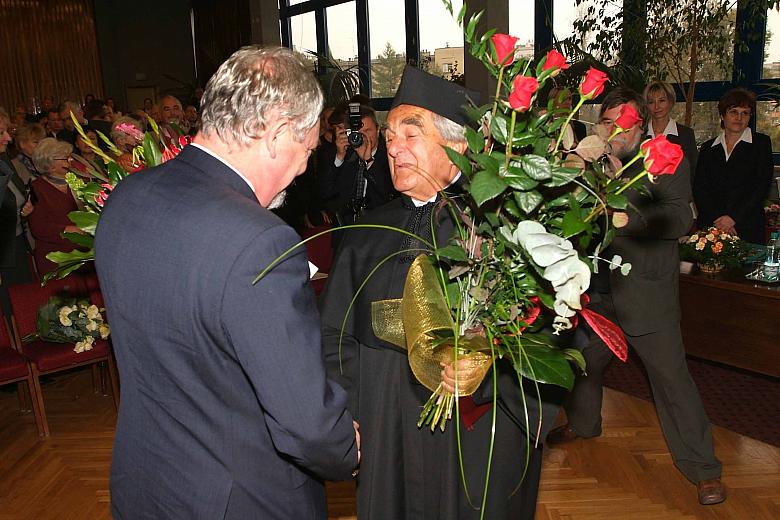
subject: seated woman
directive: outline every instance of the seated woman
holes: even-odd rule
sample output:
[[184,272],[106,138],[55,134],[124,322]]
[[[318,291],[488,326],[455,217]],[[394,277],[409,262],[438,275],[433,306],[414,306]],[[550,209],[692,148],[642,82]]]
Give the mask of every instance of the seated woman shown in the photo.
[[[102,160],[79,134],[76,139],[76,149],[74,159],[71,164],[74,170],[88,175],[92,175],[92,168],[101,174],[105,174],[105,166]],[[98,137],[95,130],[88,126],[83,128],[85,134],[93,144],[97,145],[98,141]]]
[[43,126],[38,123],[28,123],[18,128],[14,140],[19,154],[13,159],[12,164],[22,182],[26,185],[39,176],[39,172],[35,167],[32,158],[33,152],[42,139],[46,137],[46,132]]
[[681,145],[685,158],[689,161],[692,183],[696,169],[698,153],[694,133],[692,129],[679,123],[674,119],[670,117],[670,113],[675,104],[676,96],[672,86],[668,83],[660,81],[654,81],[644,88],[644,97],[647,103],[651,118],[647,128],[647,134],[652,138],[661,135],[667,136],[668,141]]
[[756,109],[756,97],[752,92],[738,87],[726,93],[718,102],[722,131],[716,138],[706,141],[700,148],[694,184],[694,200],[699,212],[697,223],[699,228],[714,227],[753,243],[763,243],[765,239],[765,220],[762,203],[767,196],[773,174],[772,143],[767,135],[751,131],[748,125]]
[[69,143],[51,138],[44,138],[33,153],[33,160],[36,167],[41,174],[39,178],[33,181],[31,186],[36,202],[35,209],[29,217],[29,225],[36,242],[34,253],[35,260],[40,276],[56,268],[56,264],[45,258],[48,253],[56,251],[70,252],[75,248],[74,244],[60,235],[64,232],[81,232],[68,218],[69,213],[78,209],[76,200],[65,180],[65,176],[70,169],[71,155],[73,147]]

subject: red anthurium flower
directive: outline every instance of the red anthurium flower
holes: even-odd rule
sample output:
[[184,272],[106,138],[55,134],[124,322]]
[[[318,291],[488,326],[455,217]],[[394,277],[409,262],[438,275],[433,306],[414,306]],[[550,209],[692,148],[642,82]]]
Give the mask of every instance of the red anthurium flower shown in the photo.
[[514,58],[515,46],[518,38],[505,34],[498,33],[493,35],[491,39],[494,45],[499,66],[507,66],[514,62]]
[[189,135],[182,135],[184,136],[179,136],[178,141],[179,148],[183,148],[187,145],[191,143],[192,139]]
[[632,129],[636,124],[642,124],[643,121],[634,107],[627,103],[626,103],[621,106],[619,115],[614,124],[624,130]]
[[590,67],[580,87],[580,93],[586,98],[591,99],[599,96],[604,91],[604,85],[609,78],[606,73],[597,69]]
[[517,76],[514,81],[513,85],[513,89],[509,97],[509,103],[512,108],[513,109],[519,112],[526,112],[529,108],[531,104],[531,100],[538,87],[538,83],[537,78],[525,76]]
[[[569,68],[569,66],[566,62],[566,57],[556,50],[552,48],[547,54],[545,62],[543,66],[542,70],[547,70],[551,69],[556,68],[560,70],[565,70]],[[553,75],[557,74],[559,72],[555,72]]]
[[681,146],[671,142],[663,135],[660,135],[642,144],[641,149],[644,156],[644,161],[645,167],[650,174],[656,176],[661,175],[672,174],[675,172],[683,158],[683,152]]

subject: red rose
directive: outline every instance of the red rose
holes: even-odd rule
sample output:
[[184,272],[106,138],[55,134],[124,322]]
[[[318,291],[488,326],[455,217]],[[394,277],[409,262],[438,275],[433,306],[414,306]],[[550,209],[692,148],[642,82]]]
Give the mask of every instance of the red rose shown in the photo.
[[580,93],[586,98],[591,99],[599,96],[604,91],[604,85],[608,79],[607,74],[597,69],[590,67],[580,87]]
[[629,130],[638,124],[642,124],[643,120],[634,108],[634,107],[627,103],[626,103],[621,106],[619,117],[615,121],[615,125],[624,130]]
[[644,161],[645,167],[649,173],[656,176],[660,175],[673,174],[678,167],[683,157],[682,147],[677,144],[671,143],[664,135],[660,135],[642,144],[641,149],[644,156]]
[[491,39],[494,45],[497,59],[497,63],[501,66],[509,66],[514,60],[514,56],[515,46],[518,38],[505,34],[498,33],[493,35]]
[[530,107],[531,99],[538,88],[538,82],[536,78],[524,76],[517,76],[514,81],[513,85],[513,89],[509,97],[509,103],[512,108],[519,112],[526,112]]
[[556,68],[560,70],[565,70],[569,68],[569,65],[566,64],[566,57],[556,50],[552,48],[547,54],[545,62],[542,70],[547,70],[551,69]]

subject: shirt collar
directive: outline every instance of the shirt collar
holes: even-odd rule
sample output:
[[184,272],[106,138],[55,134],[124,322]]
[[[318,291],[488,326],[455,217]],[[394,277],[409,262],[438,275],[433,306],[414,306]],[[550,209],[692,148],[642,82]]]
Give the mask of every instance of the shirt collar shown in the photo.
[[190,145],[197,148],[210,155],[224,164],[237,174],[240,178],[244,180],[251,189],[255,193],[255,189],[251,182],[232,165],[226,160],[213,151],[206,147],[200,144],[196,143],[190,143]]
[[[675,135],[675,136],[679,135],[677,125],[675,119],[671,118],[668,123],[663,132],[663,135]],[[652,138],[656,137],[653,128],[652,121],[648,126],[647,135]]]
[[[415,207],[420,207],[432,202],[435,202],[438,196],[438,192],[429,199],[425,201],[421,201],[411,197],[410,198]],[[442,191],[445,190],[457,182],[461,176],[460,170],[450,183],[445,187],[444,187]]]

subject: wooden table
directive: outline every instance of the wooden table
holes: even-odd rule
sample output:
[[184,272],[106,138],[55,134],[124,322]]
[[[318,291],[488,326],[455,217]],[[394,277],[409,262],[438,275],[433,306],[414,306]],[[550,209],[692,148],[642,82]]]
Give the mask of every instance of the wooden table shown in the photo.
[[694,356],[780,378],[780,284],[761,284],[744,278],[745,271],[719,273],[712,275],[701,273],[694,268],[693,274],[680,274],[680,296],[682,311],[682,333],[687,353]]

